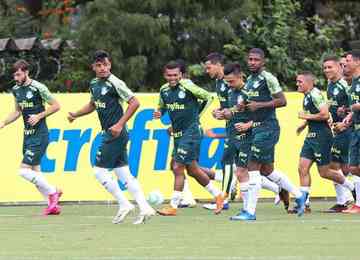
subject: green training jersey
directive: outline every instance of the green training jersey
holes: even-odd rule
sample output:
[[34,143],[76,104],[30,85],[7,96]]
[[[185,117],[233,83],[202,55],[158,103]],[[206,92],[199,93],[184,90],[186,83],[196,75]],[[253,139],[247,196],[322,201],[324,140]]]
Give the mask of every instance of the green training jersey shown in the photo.
[[124,113],[122,105],[123,101],[128,102],[133,96],[134,98],[134,93],[130,90],[124,82],[112,74],[110,76],[104,79],[98,78],[93,79],[90,83],[90,87],[91,99],[94,102],[96,109],[101,125],[102,129],[106,131],[112,126],[118,122]]
[[[282,92],[280,85],[276,77],[269,72],[264,70],[259,73],[250,75],[247,79],[245,86],[245,90],[249,98],[249,102],[253,101],[258,102],[267,102],[273,100],[272,95]],[[269,120],[276,120],[275,108],[261,108],[256,111],[253,116],[253,120],[257,122],[263,122]]]
[[[316,114],[320,112],[320,108],[324,106],[328,106],[325,98],[322,94],[320,90],[314,87],[311,91],[305,94],[303,101],[303,109],[305,113],[310,114]],[[318,132],[326,128],[327,128],[328,130],[329,126],[327,121],[323,121],[307,120],[308,126],[309,128],[309,132]]]
[[48,130],[45,118],[42,118],[35,126],[31,126],[28,122],[30,115],[37,114],[45,111],[45,103],[51,101],[53,98],[47,87],[43,84],[33,79],[29,85],[23,86],[16,85],[12,88],[12,92],[15,98],[15,101],[19,107],[20,107],[24,123],[24,135],[43,134],[48,133]]
[[345,108],[349,108],[349,99],[348,93],[350,88],[347,83],[344,79],[339,79],[339,80],[335,82],[331,82],[331,80],[328,84],[327,91],[327,96],[329,107],[329,111],[331,114],[334,123],[335,122],[341,122],[344,118],[345,117],[340,117],[337,113],[338,108],[344,106]]
[[[351,105],[355,104],[360,103],[360,76],[356,78],[353,78],[352,80],[352,84],[349,93],[350,97],[350,101]],[[360,124],[360,112],[359,110],[357,111],[353,111],[353,115],[352,119],[355,125],[356,124]]]
[[217,94],[218,99],[220,103],[220,107],[221,109],[228,108],[228,104],[229,92],[230,88],[224,79],[216,79],[215,82],[215,90]]
[[230,89],[229,92],[229,98],[228,107],[233,108],[234,108],[233,117],[229,120],[228,125],[229,131],[228,131],[230,136],[235,136],[239,134],[240,134],[235,128],[235,124],[238,123],[245,123],[251,121],[251,112],[247,110],[239,112],[235,107],[242,102],[247,102],[248,98],[247,94],[246,93],[243,89]]
[[185,130],[189,127],[194,125],[199,126],[200,105],[198,100],[202,100],[209,104],[213,98],[210,93],[194,84],[192,81],[186,80],[181,80],[176,86],[172,87],[167,83],[161,87],[160,92],[159,104],[159,108],[163,114],[167,111],[169,115],[172,125],[174,133],[180,132]]

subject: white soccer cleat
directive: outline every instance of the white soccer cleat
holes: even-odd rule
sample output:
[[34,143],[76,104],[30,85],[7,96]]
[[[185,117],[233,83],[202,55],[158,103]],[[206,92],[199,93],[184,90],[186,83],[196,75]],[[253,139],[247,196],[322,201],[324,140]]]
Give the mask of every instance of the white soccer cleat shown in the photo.
[[196,203],[197,204],[195,200],[192,198],[184,198],[180,201],[179,208],[192,208],[196,207]]
[[203,204],[203,208],[210,210],[215,210],[216,208],[216,204],[214,203],[205,203],[207,204]]
[[274,203],[275,205],[279,205],[279,204],[281,201],[280,195],[278,194],[277,193],[274,199]]
[[149,220],[151,217],[156,215],[156,211],[155,210],[151,208],[151,209],[147,210],[149,211],[144,212],[140,212],[140,214],[138,215],[133,223],[135,225],[141,224],[145,224],[145,222]]
[[130,212],[134,210],[136,208],[132,205],[129,207],[123,208],[119,208],[119,209],[115,217],[113,218],[112,223],[115,224],[119,224],[124,221],[124,220]]

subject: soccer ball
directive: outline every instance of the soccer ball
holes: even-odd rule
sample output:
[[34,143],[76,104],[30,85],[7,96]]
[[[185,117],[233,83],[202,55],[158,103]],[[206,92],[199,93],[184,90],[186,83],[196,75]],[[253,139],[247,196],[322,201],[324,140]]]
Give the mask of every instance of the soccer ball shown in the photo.
[[148,202],[152,205],[159,205],[163,203],[164,202],[164,198],[162,194],[159,190],[153,190],[155,191],[151,191],[148,195],[148,199],[147,197]]

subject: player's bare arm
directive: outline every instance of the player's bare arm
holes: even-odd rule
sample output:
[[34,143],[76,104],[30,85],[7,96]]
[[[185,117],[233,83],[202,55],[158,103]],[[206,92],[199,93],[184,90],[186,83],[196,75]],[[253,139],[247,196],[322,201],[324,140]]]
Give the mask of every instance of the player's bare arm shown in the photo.
[[296,130],[296,134],[299,135],[300,135],[307,126],[307,122],[308,121],[304,120],[301,125],[298,126]]
[[91,101],[88,103],[79,110],[75,112],[69,112],[67,118],[70,123],[72,123],[76,118],[84,116],[93,112],[94,110],[95,112],[95,103],[92,101]]
[[32,126],[36,125],[41,119],[49,116],[55,113],[60,110],[60,106],[59,102],[55,99],[52,99],[47,102],[49,104],[48,108],[44,111],[40,113],[29,116],[28,123]]
[[326,104],[319,109],[319,113],[313,114],[307,114],[306,112],[302,111],[299,112],[298,117],[299,119],[315,121],[327,121],[329,118],[329,112],[328,107]]
[[263,102],[250,101],[250,102],[246,104],[246,108],[253,112],[259,109],[264,108],[277,108],[286,106],[287,102],[284,94],[282,93],[284,92],[280,92],[272,95],[273,99],[271,101]]
[[6,125],[10,124],[18,119],[21,115],[21,109],[19,105],[15,102],[15,110],[9,114],[5,120],[0,122],[0,129],[4,128]]
[[128,102],[128,106],[126,111],[122,117],[120,118],[118,122],[111,127],[109,129],[114,137],[115,137],[119,136],[124,126],[128,121],[134,114],[139,107],[141,105],[136,97],[132,97]]

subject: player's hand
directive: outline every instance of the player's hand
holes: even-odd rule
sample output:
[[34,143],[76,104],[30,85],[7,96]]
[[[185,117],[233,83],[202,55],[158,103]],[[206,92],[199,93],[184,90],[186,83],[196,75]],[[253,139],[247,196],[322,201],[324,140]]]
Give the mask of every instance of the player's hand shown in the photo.
[[345,123],[341,122],[337,122],[339,123],[335,123],[334,122],[333,127],[334,132],[338,133],[343,131],[347,129],[348,126]]
[[112,136],[115,138],[119,136],[122,131],[123,127],[123,126],[119,124],[116,124],[112,126],[109,128],[109,132],[110,131]]
[[156,109],[153,113],[153,119],[160,119],[162,115],[161,111],[157,110]]
[[346,125],[349,126],[351,124],[352,120],[352,113],[349,113],[343,120],[342,122]]
[[38,114],[34,114],[30,115],[27,121],[31,126],[35,126],[41,119],[42,118],[40,113]]
[[214,133],[212,129],[209,129],[205,130],[205,134],[204,132],[205,136],[206,136],[210,138],[214,138],[221,139],[226,137],[226,135],[224,134],[220,134]]
[[237,104],[236,107],[237,111],[242,112],[246,109],[246,105],[245,102],[241,102]]
[[76,118],[76,116],[74,112],[68,112],[68,114],[67,118],[70,123],[72,123]]
[[251,101],[245,105],[246,108],[253,112],[261,108],[262,106],[261,107],[261,102]]
[[174,135],[173,134],[173,129],[171,125],[167,130],[167,132],[169,135],[170,136]]
[[345,106],[342,106],[338,108],[337,111],[337,115],[340,117],[345,117],[347,112],[347,108],[346,110]]
[[233,114],[231,110],[226,108],[225,110],[224,108],[222,112],[225,119],[231,119],[233,116]]
[[296,133],[298,136],[299,136],[305,128],[306,128],[307,124],[304,124],[300,125],[298,128],[297,126]]
[[307,120],[307,115],[304,111],[300,111],[298,114],[298,118],[300,119]]
[[243,123],[237,123],[234,125],[236,130],[239,132],[245,132],[249,130],[252,126],[252,122],[250,121],[251,122]]

